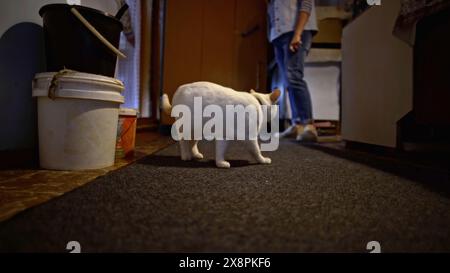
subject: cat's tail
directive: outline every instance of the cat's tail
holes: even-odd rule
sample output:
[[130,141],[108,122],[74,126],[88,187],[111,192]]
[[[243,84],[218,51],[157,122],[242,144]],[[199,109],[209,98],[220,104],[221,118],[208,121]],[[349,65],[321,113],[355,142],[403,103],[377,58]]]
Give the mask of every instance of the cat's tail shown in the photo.
[[171,114],[172,106],[169,100],[169,99],[168,95],[164,93],[161,99],[161,103],[162,109],[164,113],[170,116]]

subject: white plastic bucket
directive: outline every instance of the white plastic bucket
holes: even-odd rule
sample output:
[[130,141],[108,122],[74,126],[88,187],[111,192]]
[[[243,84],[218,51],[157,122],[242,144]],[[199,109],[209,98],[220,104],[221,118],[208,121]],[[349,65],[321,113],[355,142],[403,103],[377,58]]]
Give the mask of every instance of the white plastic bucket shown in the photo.
[[40,164],[42,168],[58,170],[83,170],[104,168],[114,164],[117,127],[120,104],[124,102],[124,98],[121,94],[124,88],[123,84],[117,79],[91,74],[70,71],[66,73],[38,73],[33,81],[33,97],[38,97],[38,121]]

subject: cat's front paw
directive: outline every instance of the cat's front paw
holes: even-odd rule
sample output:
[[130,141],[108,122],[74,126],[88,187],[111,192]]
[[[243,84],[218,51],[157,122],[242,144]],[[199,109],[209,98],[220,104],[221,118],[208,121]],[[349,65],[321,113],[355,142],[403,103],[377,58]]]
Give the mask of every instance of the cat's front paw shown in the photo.
[[271,164],[271,159],[267,157],[262,157],[260,161],[258,162],[261,164]]
[[193,153],[193,158],[196,159],[200,160],[204,158],[203,154],[199,153],[195,153],[194,155]]
[[216,166],[219,168],[230,168],[230,163],[226,161],[216,161]]

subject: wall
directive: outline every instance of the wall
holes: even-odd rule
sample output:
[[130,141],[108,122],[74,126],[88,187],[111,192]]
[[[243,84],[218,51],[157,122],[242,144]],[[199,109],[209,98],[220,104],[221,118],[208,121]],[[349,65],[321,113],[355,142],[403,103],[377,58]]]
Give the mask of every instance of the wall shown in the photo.
[[327,18],[319,21],[318,22],[319,31],[317,35],[314,37],[313,42],[316,43],[333,43],[340,44],[341,42],[343,22],[341,19],[335,18]]
[[36,103],[31,97],[31,81],[36,73],[44,70],[45,61],[43,45],[42,20],[38,13],[39,7],[51,3],[61,3],[66,1],[36,0],[2,0],[0,12],[0,122],[1,126],[0,133],[0,151],[7,150],[20,150],[35,149],[37,141],[36,114]]
[[343,32],[342,97],[342,134],[344,139],[354,141],[391,147],[396,147],[396,122],[412,109],[413,55],[413,49],[392,35],[393,28],[400,8],[400,0],[391,0],[383,1],[381,6],[372,8],[345,27]]
[[37,24],[42,26],[42,20],[38,13],[38,11],[43,5],[53,3],[64,3],[67,1],[61,0],[1,0],[0,19],[0,35],[3,35],[4,32],[12,26],[20,22],[28,22]]

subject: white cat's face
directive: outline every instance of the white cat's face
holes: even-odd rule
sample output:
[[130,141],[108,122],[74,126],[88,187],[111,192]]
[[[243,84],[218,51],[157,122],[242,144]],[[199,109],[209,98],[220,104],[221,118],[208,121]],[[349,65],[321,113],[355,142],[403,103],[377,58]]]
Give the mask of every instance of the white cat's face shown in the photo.
[[[276,104],[282,92],[278,89],[276,89],[270,93],[267,94],[263,93],[259,93],[255,91],[253,89],[249,91],[261,104],[262,105],[270,106]],[[270,120],[272,120],[276,117],[277,113],[277,111],[272,109],[270,112]],[[267,118],[268,117],[264,116],[264,122],[267,122]]]

